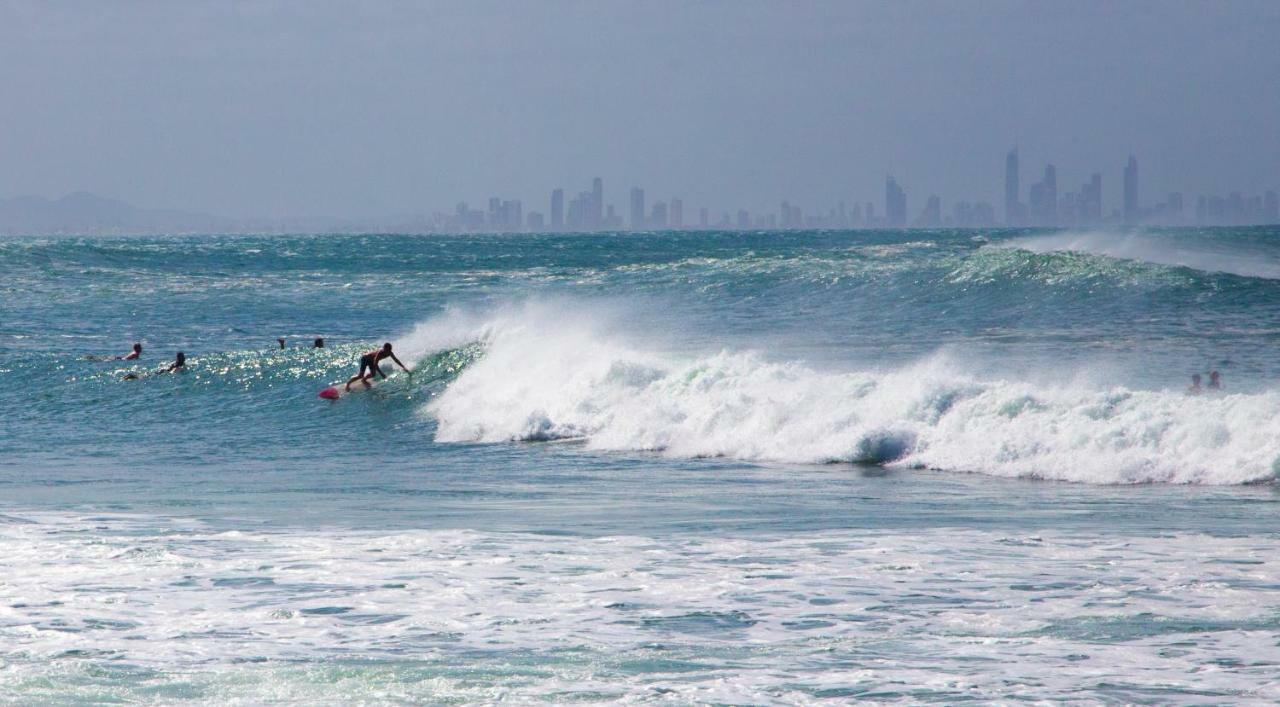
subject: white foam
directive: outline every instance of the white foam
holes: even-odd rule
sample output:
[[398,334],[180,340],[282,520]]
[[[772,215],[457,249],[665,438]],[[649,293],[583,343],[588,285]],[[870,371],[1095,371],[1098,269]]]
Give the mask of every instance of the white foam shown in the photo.
[[1036,253],[1063,252],[1077,252],[1164,265],[1185,267],[1208,272],[1217,272],[1270,279],[1280,279],[1280,264],[1260,253],[1233,253],[1209,250],[1203,247],[1192,247],[1168,237],[1163,238],[1143,233],[1114,233],[1089,231],[1085,232],[1069,232],[1016,238],[988,246],[998,248],[1016,248]]
[[222,532],[190,522],[135,517],[21,513],[36,523],[0,524],[0,693],[22,702],[113,701],[226,702],[549,701],[665,698],[677,702],[757,703],[810,701],[825,691],[948,701],[1177,699],[1206,692],[1273,701],[1280,698],[1273,668],[1280,656],[1274,639],[1280,541],[1271,536],[1219,537],[1196,534],[1118,539],[1087,531],[1018,535],[963,529],[880,531],[842,530],[729,538],[691,536],[574,538],[531,534],[433,530],[366,532],[322,529]]
[[484,340],[487,352],[423,410],[438,420],[438,442],[488,442],[580,438],[591,448],[603,450],[646,450],[677,457],[711,456],[782,462],[868,462],[1093,483],[1179,483],[1236,484],[1273,478],[1280,453],[1280,394],[1269,392],[1191,398],[1178,391],[1143,391],[1114,388],[1096,389],[1083,382],[1035,383],[1017,380],[979,380],[956,370],[944,354],[897,370],[819,371],[800,362],[775,362],[753,352],[722,351],[701,355],[663,353],[659,347],[637,344],[594,319],[569,309],[534,306],[471,324],[470,334],[449,325],[450,336]]

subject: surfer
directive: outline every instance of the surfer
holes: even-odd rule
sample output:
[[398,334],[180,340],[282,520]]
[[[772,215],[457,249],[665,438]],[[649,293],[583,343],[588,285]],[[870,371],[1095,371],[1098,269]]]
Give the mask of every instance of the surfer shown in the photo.
[[279,348],[282,350],[286,348],[286,339],[284,338],[278,338],[277,341],[279,344]]
[[352,383],[359,380],[367,387],[371,387],[369,381],[375,374],[385,379],[386,375],[379,367],[378,362],[385,358],[390,358],[405,371],[409,373],[409,369],[392,353],[392,344],[388,342],[381,348],[366,353],[360,357],[360,368],[358,374],[347,381],[344,388],[349,391]]
[[134,360],[139,359],[142,351],[142,347],[141,343],[134,343],[132,347],[132,351],[128,354],[120,358],[120,360]]
[[1192,383],[1187,392],[1188,395],[1198,395],[1202,393],[1201,381],[1202,379],[1200,374],[1192,374]]
[[316,337],[313,343],[313,348],[324,348],[324,339],[321,337]]

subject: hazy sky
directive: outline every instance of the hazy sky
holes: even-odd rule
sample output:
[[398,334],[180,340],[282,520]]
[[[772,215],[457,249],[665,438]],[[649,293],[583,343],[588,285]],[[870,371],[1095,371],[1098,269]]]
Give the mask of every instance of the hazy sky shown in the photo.
[[492,194],[524,200],[526,210],[545,210],[550,189],[583,190],[597,174],[605,179],[606,200],[626,214],[628,187],[642,184],[653,198],[684,197],[687,214],[697,208],[775,210],[781,198],[822,210],[839,200],[883,202],[883,176],[893,172],[908,191],[912,217],[932,192],[948,205],[960,199],[989,199],[999,210],[1004,153],[1016,142],[1023,157],[1023,193],[1048,160],[1057,164],[1060,192],[1074,190],[1093,170],[1103,171],[1105,208],[1118,206],[1123,161],[1133,151],[1142,165],[1144,203],[1166,190],[1256,192],[1280,187],[1280,1],[1209,2],[753,2],[742,0],[687,2],[321,2],[76,2],[0,0],[0,195],[60,195],[80,188],[145,206],[201,210],[229,216],[357,217],[451,209],[461,199],[477,205]]

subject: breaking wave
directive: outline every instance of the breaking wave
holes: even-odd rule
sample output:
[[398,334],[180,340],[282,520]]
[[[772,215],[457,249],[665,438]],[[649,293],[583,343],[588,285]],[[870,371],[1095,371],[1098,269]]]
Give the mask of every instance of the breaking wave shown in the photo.
[[974,378],[943,353],[891,370],[821,370],[802,361],[775,361],[760,352],[727,350],[678,354],[641,344],[615,318],[595,316],[579,303],[531,303],[487,317],[455,314],[423,324],[407,340],[421,351],[455,348],[468,340],[482,342],[485,351],[422,409],[437,421],[436,440],[445,443],[578,439],[590,449],[652,452],[673,457],[714,457],[789,463],[861,463],[1101,484],[1169,483],[1242,484],[1273,479],[1280,456],[1280,394],[1269,391],[1188,398],[1182,391],[1097,388],[1074,381],[1051,384]]

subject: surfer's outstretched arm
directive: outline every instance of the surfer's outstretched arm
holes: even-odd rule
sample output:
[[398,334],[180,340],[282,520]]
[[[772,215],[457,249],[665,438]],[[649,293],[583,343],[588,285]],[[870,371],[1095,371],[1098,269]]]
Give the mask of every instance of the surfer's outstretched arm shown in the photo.
[[390,354],[390,358],[406,372],[410,372],[408,368],[393,354]]

